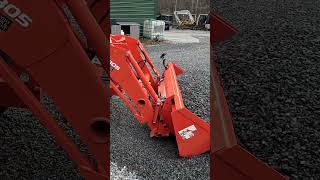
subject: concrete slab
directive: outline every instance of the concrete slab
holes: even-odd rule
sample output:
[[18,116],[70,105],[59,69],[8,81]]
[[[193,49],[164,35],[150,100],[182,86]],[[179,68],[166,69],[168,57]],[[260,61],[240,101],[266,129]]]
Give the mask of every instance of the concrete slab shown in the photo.
[[169,43],[179,44],[190,43],[200,43],[201,41],[201,37],[210,37],[210,32],[208,31],[187,30],[182,30],[172,29],[174,30],[166,31],[164,33],[164,40],[168,42]]

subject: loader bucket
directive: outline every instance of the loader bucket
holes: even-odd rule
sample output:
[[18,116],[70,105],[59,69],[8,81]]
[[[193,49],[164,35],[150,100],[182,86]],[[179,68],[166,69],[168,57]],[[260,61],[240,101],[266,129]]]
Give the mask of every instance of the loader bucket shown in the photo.
[[255,157],[244,149],[238,145],[236,145],[230,148],[223,149],[215,153],[215,156],[211,156],[211,160],[213,165],[211,166],[212,170],[211,171],[213,179],[220,180],[234,180],[232,179],[241,180],[285,180],[290,179],[282,175],[260,160]]
[[180,157],[187,157],[199,155],[210,150],[210,129],[209,124],[185,108],[177,80],[176,76],[183,73],[183,69],[172,63],[167,64],[161,76],[157,71],[151,59],[146,50],[140,42],[134,38],[122,35],[112,35],[110,39],[111,45],[111,57],[113,65],[120,67],[111,71],[111,87],[114,91],[125,103],[130,109],[138,120],[142,123],[145,123],[150,127],[150,137],[167,137],[170,135],[175,135]]
[[163,107],[162,115],[165,121],[166,121],[171,125],[170,129],[172,134],[175,135],[177,144],[179,151],[179,155],[182,157],[188,157],[198,155],[210,151],[210,128],[209,124],[188,110],[184,105],[178,83],[176,77],[177,74],[181,74],[183,71],[181,68],[174,64],[170,63],[167,67],[163,74],[163,79],[160,83],[158,91],[161,96],[167,97],[165,103]]
[[182,157],[188,157],[201,154],[210,151],[210,129],[209,124],[185,108],[172,112],[172,120],[176,139],[179,151],[179,155]]
[[232,36],[239,31],[230,24],[223,19],[223,18],[216,14],[217,13],[212,12],[211,15],[210,19],[211,21],[211,29],[215,32],[211,34],[212,43],[217,43],[222,41]]
[[[214,56],[212,56],[211,69],[211,92],[212,94],[211,98],[213,126],[211,126],[213,132],[212,135],[213,136],[211,144],[211,178],[218,180],[284,180],[289,179],[273,169],[269,166],[255,157],[247,151],[238,145],[237,139],[233,127],[232,119],[224,93],[219,79]],[[214,13],[212,13],[210,18],[213,31],[211,31],[211,54],[213,54],[216,43],[220,42],[231,36],[238,31],[230,25],[230,24]]]

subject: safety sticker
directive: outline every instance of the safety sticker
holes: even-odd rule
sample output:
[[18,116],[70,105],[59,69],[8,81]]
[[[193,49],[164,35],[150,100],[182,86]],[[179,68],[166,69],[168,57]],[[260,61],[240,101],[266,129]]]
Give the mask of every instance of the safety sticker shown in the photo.
[[7,31],[12,23],[12,21],[6,17],[0,14],[0,33],[1,31],[5,32]]
[[193,125],[192,125],[188,127],[183,129],[178,132],[182,138],[182,139],[186,140],[194,136],[194,132],[197,130],[195,126]]

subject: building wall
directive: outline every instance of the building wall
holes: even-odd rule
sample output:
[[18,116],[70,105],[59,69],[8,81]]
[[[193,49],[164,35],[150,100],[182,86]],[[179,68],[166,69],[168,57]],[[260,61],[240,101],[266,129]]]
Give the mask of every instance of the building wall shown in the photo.
[[157,0],[111,0],[110,3],[110,14],[111,18],[115,18],[118,22],[135,22],[141,24],[143,24],[144,20],[152,18],[153,19],[157,18],[156,17],[157,5]]

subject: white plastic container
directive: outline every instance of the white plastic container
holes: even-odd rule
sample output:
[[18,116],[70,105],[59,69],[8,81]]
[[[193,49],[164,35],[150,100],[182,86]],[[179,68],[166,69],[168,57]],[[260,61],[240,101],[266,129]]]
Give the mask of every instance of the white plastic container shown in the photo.
[[143,36],[152,40],[164,41],[163,40],[164,38],[165,22],[161,20],[157,20],[149,19],[151,20],[146,20],[144,21],[143,32]]

